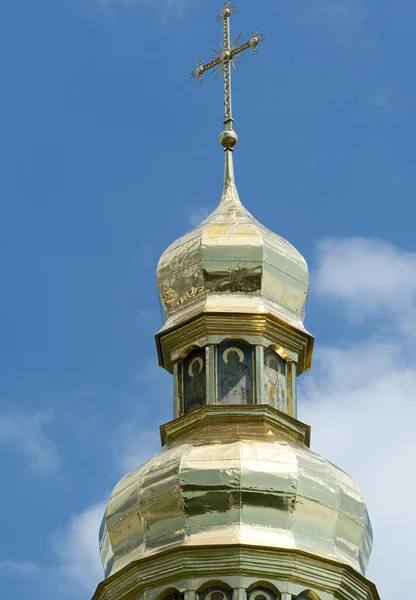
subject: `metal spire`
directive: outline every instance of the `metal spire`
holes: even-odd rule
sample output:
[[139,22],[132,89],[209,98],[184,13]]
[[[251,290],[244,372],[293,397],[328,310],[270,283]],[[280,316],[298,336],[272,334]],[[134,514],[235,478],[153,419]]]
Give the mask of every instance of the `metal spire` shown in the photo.
[[220,137],[220,141],[225,149],[226,155],[226,179],[228,171],[228,176],[233,182],[234,178],[231,153],[234,147],[238,142],[238,137],[233,128],[231,76],[231,67],[236,68],[235,64],[239,61],[235,60],[238,55],[251,48],[253,53],[256,53],[258,46],[265,38],[265,34],[259,34],[257,30],[253,31],[250,41],[239,45],[241,34],[235,39],[231,39],[230,26],[230,16],[236,12],[237,6],[230,6],[230,0],[225,0],[224,9],[221,14],[217,17],[217,21],[223,21],[223,41],[220,51],[213,50],[218,56],[205,65],[202,59],[198,61],[198,66],[192,73],[192,77],[196,78],[199,84],[203,81],[204,74],[213,68],[217,78],[218,74],[223,74],[224,86],[224,121],[225,129]]

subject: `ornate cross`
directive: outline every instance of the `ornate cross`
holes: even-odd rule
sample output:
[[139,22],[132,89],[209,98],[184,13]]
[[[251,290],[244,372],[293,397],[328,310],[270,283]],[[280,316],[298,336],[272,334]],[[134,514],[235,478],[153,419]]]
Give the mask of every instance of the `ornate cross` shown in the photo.
[[192,77],[197,79],[198,83],[202,82],[205,73],[214,68],[215,78],[220,74],[223,74],[224,84],[224,122],[226,131],[222,135],[221,142],[226,148],[231,149],[237,143],[238,137],[233,131],[233,127],[231,83],[231,67],[236,68],[235,64],[239,62],[235,59],[238,55],[251,48],[253,53],[257,52],[258,46],[265,38],[265,34],[259,34],[257,30],[253,31],[250,41],[239,45],[241,34],[235,39],[231,39],[230,28],[230,16],[236,12],[237,6],[230,6],[230,0],[226,0],[223,11],[217,18],[218,21],[223,21],[223,40],[220,51],[213,50],[218,56],[205,65],[202,59],[198,61],[198,66],[192,73]]

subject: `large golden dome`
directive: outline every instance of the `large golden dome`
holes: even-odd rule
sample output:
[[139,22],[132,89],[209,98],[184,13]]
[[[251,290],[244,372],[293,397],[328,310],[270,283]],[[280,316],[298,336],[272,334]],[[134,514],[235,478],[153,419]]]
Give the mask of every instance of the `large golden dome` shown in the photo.
[[125,477],[115,488],[108,505],[101,533],[101,551],[107,577],[132,562],[180,546],[194,547],[243,545],[300,551],[348,565],[364,575],[372,547],[372,533],[366,506],[360,490],[348,475],[307,447],[309,428],[267,406],[249,407],[205,407],[164,427],[164,448],[149,461]]

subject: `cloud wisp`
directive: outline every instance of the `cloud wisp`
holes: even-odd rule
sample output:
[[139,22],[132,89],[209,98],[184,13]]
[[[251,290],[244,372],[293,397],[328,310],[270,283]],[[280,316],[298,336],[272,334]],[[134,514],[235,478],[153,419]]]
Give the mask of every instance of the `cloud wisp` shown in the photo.
[[[412,426],[416,418],[416,360],[407,349],[416,342],[415,327],[406,327],[405,323],[414,312],[416,300],[416,286],[411,279],[416,267],[416,256],[382,241],[360,239],[328,240],[319,245],[315,292],[325,299],[330,299],[348,320],[372,318],[361,331],[365,338],[360,342],[324,347],[316,352],[313,370],[301,385],[301,403],[300,418],[312,425],[312,448],[351,474],[364,491],[375,533],[375,545],[368,575],[377,585],[382,598],[405,596],[412,582],[413,555],[402,551],[416,533],[416,527],[409,515],[410,503],[402,500],[413,498],[416,490],[412,475],[416,444]],[[385,329],[385,314],[401,328],[392,327],[389,335]]]
[[23,454],[27,461],[29,466],[33,471],[46,473],[55,471],[61,465],[61,458],[54,442],[46,436],[44,429],[53,422],[53,413],[49,411],[43,411],[29,412],[19,409],[14,410],[0,415],[0,446],[7,446]]
[[74,598],[74,591],[78,591],[91,596],[99,582],[103,579],[103,569],[100,558],[98,537],[100,525],[104,514],[106,503],[102,502],[89,507],[79,514],[71,517],[67,525],[53,534],[52,542],[55,553],[60,565],[54,569],[50,569],[50,583],[57,586],[64,598],[65,590],[69,590],[68,595]]
[[41,569],[40,565],[34,562],[28,561],[2,560],[4,561],[0,561],[0,575],[7,577],[16,577],[20,578],[25,577],[30,577],[39,573]]

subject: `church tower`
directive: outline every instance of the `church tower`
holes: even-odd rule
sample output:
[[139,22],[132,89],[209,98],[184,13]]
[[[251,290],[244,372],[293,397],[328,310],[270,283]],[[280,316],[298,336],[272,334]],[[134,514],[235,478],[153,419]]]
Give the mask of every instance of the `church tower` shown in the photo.
[[171,245],[162,255],[157,270],[158,290],[167,320],[156,337],[160,365],[174,376],[174,420],[161,427],[162,448],[152,459],[123,478],[111,494],[100,532],[100,548],[106,579],[98,586],[94,600],[380,600],[375,586],[364,577],[372,546],[372,531],[364,499],[355,482],[341,470],[309,449],[310,428],[297,419],[297,377],[310,368],[314,340],[303,324],[310,276],[305,260],[293,246],[258,222],[241,203],[235,182],[232,153],[239,139],[233,128],[231,97],[231,67],[236,55],[247,50],[256,50],[265,37],[255,32],[247,44],[231,43],[230,18],[235,10],[227,1],[219,18],[224,28],[224,41],[216,59],[205,65],[201,60],[193,74],[200,81],[207,70],[220,69],[224,76],[225,129],[220,138],[225,154],[224,188],[219,206],[203,223]]

